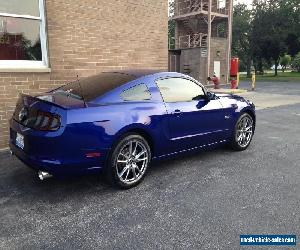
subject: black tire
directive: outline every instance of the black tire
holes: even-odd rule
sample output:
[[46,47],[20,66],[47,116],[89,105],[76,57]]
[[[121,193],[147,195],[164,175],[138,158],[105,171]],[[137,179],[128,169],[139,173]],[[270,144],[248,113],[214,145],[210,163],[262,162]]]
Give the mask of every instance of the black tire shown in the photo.
[[[249,146],[252,140],[254,133],[255,125],[252,116],[247,113],[242,113],[235,125],[234,133],[233,133],[230,145],[233,150],[240,151],[246,150]],[[243,126],[241,128],[241,124],[247,121],[249,122],[248,126]],[[246,127],[247,127],[248,130],[246,130]],[[244,137],[244,142],[243,140]]]
[[[148,143],[143,137],[138,134],[134,133],[129,133],[120,138],[113,148],[107,162],[105,170],[106,178],[108,182],[114,185],[124,189],[128,189],[133,187],[139,184],[143,180],[145,176],[151,160],[151,151]],[[137,156],[144,161],[138,161]],[[136,143],[136,148],[136,152],[133,151]],[[129,169],[121,175],[126,168]],[[129,180],[131,176],[131,180],[126,181],[127,177]],[[138,155],[145,151],[141,156]],[[131,154],[130,151],[130,143],[131,145]]]

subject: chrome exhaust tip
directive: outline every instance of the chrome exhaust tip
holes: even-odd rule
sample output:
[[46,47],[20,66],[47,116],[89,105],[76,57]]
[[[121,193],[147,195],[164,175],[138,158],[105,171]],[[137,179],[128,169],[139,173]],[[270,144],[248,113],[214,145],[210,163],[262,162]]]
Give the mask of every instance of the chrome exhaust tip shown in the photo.
[[39,178],[42,182],[44,180],[52,177],[52,175],[46,172],[40,171],[39,170],[38,175]]
[[13,156],[15,154],[11,151],[13,150],[11,150],[9,151],[11,156]]

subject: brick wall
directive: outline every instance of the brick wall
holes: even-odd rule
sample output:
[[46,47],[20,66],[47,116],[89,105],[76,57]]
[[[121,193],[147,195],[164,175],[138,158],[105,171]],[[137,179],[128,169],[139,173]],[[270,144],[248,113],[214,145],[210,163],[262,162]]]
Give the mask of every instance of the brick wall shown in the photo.
[[[210,74],[211,76],[214,72],[214,61],[220,61],[221,65],[220,79],[223,84],[228,82],[227,81],[228,68],[227,55],[228,57],[227,53],[228,39],[226,38],[212,38],[211,41],[211,61],[210,68],[211,72]],[[221,54],[217,55],[217,51],[221,52],[219,53]]]
[[[188,74],[198,80],[203,84],[206,84],[206,78],[207,61],[207,57],[202,57],[201,52],[202,48],[193,48],[191,49],[185,49],[181,51],[180,64],[180,71]],[[187,69],[191,72],[185,72],[185,69]]]
[[[180,72],[188,74],[201,82],[201,83],[206,84],[207,82],[207,55],[205,58],[203,55],[203,49],[207,52],[207,48],[191,48],[189,49],[182,49],[180,56],[176,57],[180,65]],[[220,79],[222,84],[226,84],[228,79],[227,80],[228,74],[228,63],[227,54],[228,38],[217,38],[213,37],[211,40],[211,45],[210,68],[210,72],[209,76],[212,76],[214,72],[214,61],[220,61]],[[170,68],[173,69],[175,65],[170,65]],[[170,56],[174,54],[176,52],[170,52]],[[174,61],[171,62],[174,63]]]
[[167,0],[161,0],[61,0],[46,0],[47,29],[48,37],[49,58],[51,67],[51,73],[2,73],[0,68],[0,149],[7,147],[8,137],[8,120],[11,116],[19,93],[32,94],[43,92],[60,85],[66,81],[75,80],[76,76],[85,77],[106,70],[112,70],[126,68],[147,68],[167,70],[168,64],[167,35]]

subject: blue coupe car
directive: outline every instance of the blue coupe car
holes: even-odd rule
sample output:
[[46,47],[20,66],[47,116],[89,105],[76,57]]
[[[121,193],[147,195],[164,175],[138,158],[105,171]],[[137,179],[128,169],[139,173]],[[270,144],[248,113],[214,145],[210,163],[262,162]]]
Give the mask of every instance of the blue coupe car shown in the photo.
[[137,70],[135,71],[105,72],[98,75],[73,82],[42,95],[35,96],[21,95],[10,123],[10,144],[11,152],[23,162],[38,172],[40,179],[51,177],[90,172],[98,172],[103,169],[109,181],[123,188],[130,188],[141,182],[145,175],[151,161],[160,159],[193,150],[209,148],[216,145],[229,144],[234,150],[245,150],[251,142],[255,128],[255,106],[250,101],[238,96],[227,94],[213,94],[197,81],[189,76],[180,73],[156,72]]

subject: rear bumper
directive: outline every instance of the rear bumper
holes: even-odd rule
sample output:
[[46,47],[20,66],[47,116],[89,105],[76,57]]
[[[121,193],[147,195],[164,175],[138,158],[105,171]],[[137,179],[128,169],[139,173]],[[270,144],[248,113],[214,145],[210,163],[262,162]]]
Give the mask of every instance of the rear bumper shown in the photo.
[[[13,154],[27,166],[36,171],[43,171],[55,176],[66,176],[75,175],[93,172],[99,172],[104,166],[108,150],[100,150],[102,157],[90,158],[85,157],[87,153],[91,152],[92,148],[83,147],[82,144],[74,145],[73,141],[68,138],[76,138],[76,133],[63,133],[55,135],[51,133],[51,136],[43,135],[39,132],[25,128],[14,120],[10,121],[10,137],[9,146]],[[16,145],[16,133],[21,133],[24,137],[25,145],[24,150]]]
[[11,140],[9,144],[10,149],[15,156],[26,165],[36,171],[44,171],[49,173],[53,175],[62,174],[64,173],[64,168],[63,164],[59,161],[44,159],[38,159],[37,157],[31,156],[27,154],[21,149],[16,146]]
[[76,162],[69,163],[58,160],[53,159],[41,158],[40,157],[27,154],[21,149],[15,145],[11,140],[9,144],[10,149],[14,156],[15,156],[22,162],[27,166],[37,172],[40,171],[46,172],[54,176],[68,176],[77,175],[95,172],[99,172],[104,167],[104,163],[99,165],[97,160],[97,165],[95,162],[88,159],[86,161]]

